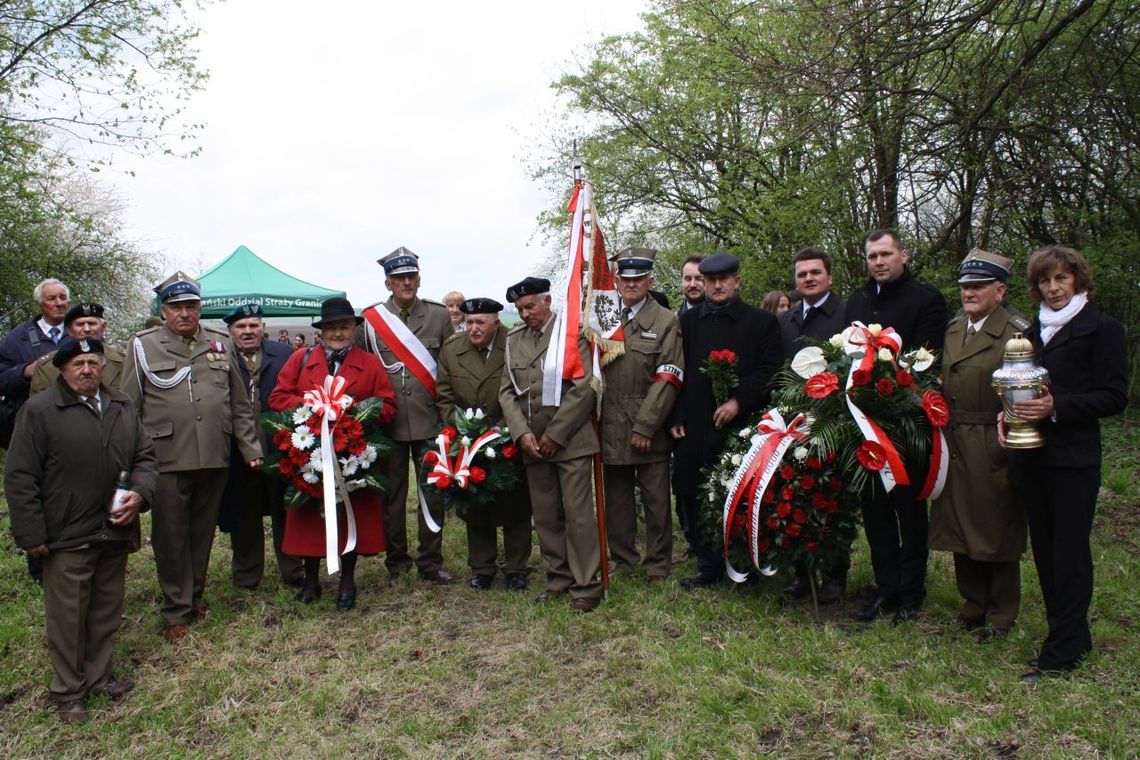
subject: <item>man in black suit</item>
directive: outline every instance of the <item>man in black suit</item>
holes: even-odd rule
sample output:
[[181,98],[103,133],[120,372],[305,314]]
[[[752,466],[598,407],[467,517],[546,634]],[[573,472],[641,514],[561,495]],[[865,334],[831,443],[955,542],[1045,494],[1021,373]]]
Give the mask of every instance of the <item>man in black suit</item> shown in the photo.
[[[844,300],[831,291],[832,283],[830,258],[826,252],[816,248],[808,247],[798,252],[793,258],[793,277],[802,301],[778,317],[780,326],[784,357],[789,360],[808,343],[801,339],[807,337],[825,340],[841,332],[847,325]],[[817,597],[819,603],[830,604],[837,602],[845,592],[847,574],[850,564],[849,552],[845,552],[826,573]],[[798,599],[807,596],[811,590],[807,565],[797,565],[795,580],[783,590],[786,595]]]
[[[699,306],[684,312],[680,318],[686,374],[685,381],[670,419],[670,433],[676,441],[675,472],[676,496],[685,511],[685,523],[697,546],[698,574],[683,581],[688,588],[708,586],[718,583],[724,574],[724,560],[721,551],[699,535],[701,501],[697,493],[703,478],[700,469],[714,464],[723,449],[729,429],[738,429],[767,402],[769,381],[781,363],[779,327],[774,315],[745,303],[739,296],[739,260],[732,254],[717,252],[704,259],[698,267],[705,280],[706,300]],[[714,399],[711,381],[699,370],[712,350],[731,349],[737,356],[736,373],[739,383],[724,402]]]
[[705,289],[704,276],[700,273],[699,266],[705,257],[693,254],[686,257],[682,263],[681,278],[681,285],[683,300],[678,313],[682,314],[701,304],[705,298]]
[[[218,524],[223,531],[230,533],[232,552],[232,579],[236,587],[255,589],[265,572],[263,515],[271,516],[274,548],[283,582],[298,587],[303,579],[303,567],[300,559],[282,554],[281,547],[284,525],[284,486],[280,478],[257,471],[251,471],[235,445],[231,447],[230,475],[222,498]],[[240,306],[224,318],[233,343],[232,361],[237,364],[254,409],[263,412],[269,411],[268,399],[277,382],[278,373],[294,351],[289,345],[267,340],[260,305],[251,303]],[[263,450],[272,451],[272,442],[263,430]]]
[[[925,463],[907,461],[906,468],[911,486],[897,485],[889,494],[882,492],[881,484],[872,478],[873,495],[863,506],[864,523],[877,589],[870,603],[855,618],[862,622],[869,622],[886,613],[895,612],[895,622],[916,618],[925,597],[925,575],[928,556],[928,519],[926,502],[915,500],[925,476]],[[913,277],[907,267],[910,255],[896,232],[882,228],[873,232],[866,238],[864,249],[870,277],[864,286],[850,295],[845,320],[892,327],[901,336],[903,351],[919,347],[941,351],[948,319],[945,299],[937,289]]]

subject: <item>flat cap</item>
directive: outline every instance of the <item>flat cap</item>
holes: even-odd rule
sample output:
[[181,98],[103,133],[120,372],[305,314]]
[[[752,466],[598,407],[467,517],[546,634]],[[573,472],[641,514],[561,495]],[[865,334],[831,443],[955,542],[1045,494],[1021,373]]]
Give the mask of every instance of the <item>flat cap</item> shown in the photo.
[[104,350],[102,342],[94,338],[78,338],[68,335],[60,340],[57,349],[52,357],[52,363],[56,368],[60,368],[66,363],[77,356],[84,354],[103,354]]
[[960,264],[958,283],[976,282],[977,283],[999,281],[1004,283],[1008,281],[1014,260],[990,252],[974,248]]
[[715,252],[701,261],[698,267],[700,273],[705,276],[731,274],[738,273],[740,266],[740,261],[736,256],[726,252]]
[[401,246],[377,261],[384,268],[385,276],[399,275],[419,272],[418,257],[415,253],[403,246]]
[[497,314],[503,310],[503,305],[494,299],[486,298],[474,298],[466,300],[459,305],[460,311],[465,314]]
[[104,317],[104,308],[101,304],[90,302],[83,302],[72,305],[64,317],[64,326],[67,327],[72,322],[77,319],[89,317],[95,317],[101,319]]
[[530,295],[536,295],[548,293],[550,289],[550,281],[544,278],[527,277],[521,281],[509,287],[506,292],[506,299],[509,303],[513,303],[519,298]]
[[254,303],[247,303],[239,306],[227,316],[223,317],[223,321],[228,325],[238,320],[255,317],[258,318],[263,318],[263,311],[261,305]]
[[179,271],[169,277],[154,289],[163,303],[173,303],[185,301],[201,301],[201,288],[199,282],[183,272]]

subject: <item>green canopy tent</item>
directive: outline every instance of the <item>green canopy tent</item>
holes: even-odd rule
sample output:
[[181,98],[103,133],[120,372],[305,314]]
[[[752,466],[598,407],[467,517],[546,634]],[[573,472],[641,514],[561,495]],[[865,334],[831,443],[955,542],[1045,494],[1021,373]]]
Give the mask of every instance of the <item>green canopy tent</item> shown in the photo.
[[202,318],[219,319],[231,313],[235,307],[245,303],[258,303],[262,308],[266,317],[290,317],[318,315],[322,301],[333,296],[345,297],[345,292],[324,288],[304,281],[285,273],[263,260],[242,244],[232,254],[199,277],[202,291]]

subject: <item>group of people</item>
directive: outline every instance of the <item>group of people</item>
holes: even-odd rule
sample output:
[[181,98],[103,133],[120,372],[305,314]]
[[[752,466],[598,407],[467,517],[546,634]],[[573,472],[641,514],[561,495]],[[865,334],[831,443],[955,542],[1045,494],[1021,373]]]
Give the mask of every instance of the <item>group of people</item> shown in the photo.
[[[505,290],[523,322],[511,331],[500,323],[498,300],[449,294],[463,327],[444,304],[420,298],[420,258],[403,246],[380,260],[390,297],[358,313],[344,297],[327,299],[314,325],[322,340],[300,351],[267,338],[260,306],[245,303],[225,318],[227,333],[202,323],[200,286],[180,271],[157,287],[164,323],[138,333],[123,351],[103,342],[107,322],[98,303],[71,304],[66,285],[49,279],[35,289],[40,316],[14,330],[0,346],[0,393],[21,409],[10,442],[4,481],[14,538],[42,578],[50,655],[55,675],[50,689],[63,720],[85,720],[88,695],[122,696],[132,684],[111,674],[111,639],[121,614],[127,553],[139,548],[138,512],[152,510],[152,536],[166,641],[177,642],[210,613],[204,595],[208,562],[217,525],[232,536],[234,585],[253,590],[265,573],[263,516],[270,515],[278,572],[303,604],[320,598],[319,560],[326,554],[325,520],[319,499],[284,511],[284,482],[260,468],[271,441],[256,423],[259,412],[293,409],[330,374],[344,379],[347,395],[382,400],[379,422],[396,446],[381,464],[391,484],[387,494],[353,492],[356,546],[346,554],[345,511],[338,509],[341,562],[335,608],[354,609],[357,557],[382,554],[393,586],[415,569],[423,582],[451,584],[442,556],[443,501],[433,489],[421,489],[414,556],[407,535],[409,481],[456,409],[479,408],[492,423],[505,425],[521,453],[526,475],[519,487],[466,518],[470,589],[491,590],[501,572],[507,590],[527,590],[533,534],[545,564],[540,603],[565,598],[573,610],[589,613],[602,602],[602,551],[612,571],[663,582],[673,566],[671,502],[698,571],[683,581],[687,588],[711,587],[724,579],[723,553],[701,532],[699,486],[731,432],[766,409],[772,375],[811,338],[829,339],[853,321],[891,325],[907,346],[942,350],[951,460],[946,488],[929,513],[913,486],[873,492],[862,511],[877,590],[856,619],[913,619],[924,601],[928,548],[953,551],[963,626],[987,638],[1004,635],[1015,623],[1020,601],[1019,562],[1029,525],[1050,631],[1025,679],[1074,668],[1093,647],[1086,617],[1093,585],[1089,536],[1099,480],[1099,418],[1120,412],[1126,402],[1125,346],[1122,326],[1095,308],[1089,264],[1073,249],[1049,246],[1030,257],[1027,280],[1040,314],[1030,324],[1004,306],[1013,261],[976,250],[959,266],[960,313],[951,319],[940,291],[912,276],[907,248],[893,230],[877,230],[864,243],[869,279],[845,301],[832,290],[831,259],[821,249],[804,248],[790,262],[799,300],[778,317],[741,299],[740,261],[728,252],[686,258],[681,267],[682,305],[674,312],[653,297],[655,250],[631,247],[612,258],[625,351],[604,366],[599,420],[591,422],[598,398],[588,376],[569,381],[549,370],[558,325],[547,279],[528,277]],[[1012,409],[1041,427],[1047,444],[1036,451],[1004,451],[1000,401],[988,386],[1009,337],[1024,330],[1050,374],[1049,393]],[[733,350],[738,384],[719,400],[700,366],[711,350]],[[850,552],[822,572],[819,601],[835,602],[845,593]],[[592,467],[601,454],[608,547],[599,542]],[[784,593],[802,598],[814,582],[802,566]],[[576,347],[584,367],[593,360],[584,336]],[[637,545],[640,500],[645,543]]]

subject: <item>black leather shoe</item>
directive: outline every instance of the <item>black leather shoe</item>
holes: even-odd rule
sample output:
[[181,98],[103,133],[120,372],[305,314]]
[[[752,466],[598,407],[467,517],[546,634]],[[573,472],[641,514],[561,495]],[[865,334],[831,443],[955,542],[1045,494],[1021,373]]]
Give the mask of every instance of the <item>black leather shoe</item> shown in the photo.
[[526,577],[523,573],[512,573],[507,575],[506,584],[509,591],[525,591],[528,585]]
[[482,574],[475,574],[468,583],[469,588],[476,590],[491,590],[493,583],[493,576]]
[[899,606],[896,600],[880,596],[875,596],[867,606],[855,614],[854,619],[859,622],[872,622],[879,617],[884,616],[896,610]]
[[299,602],[305,604],[309,604],[313,602],[321,596],[321,588],[318,582],[312,583],[303,583],[300,591],[296,594],[295,599]]
[[828,605],[834,604],[840,601],[845,593],[846,587],[846,583],[833,579],[828,579],[819,590],[817,594],[817,600],[819,604]]
[[436,571],[425,572],[421,571],[419,574],[421,579],[437,585],[446,585],[452,582],[453,578],[450,574],[443,570],[434,570]]
[[966,631],[973,631],[981,628],[984,624],[984,619],[980,618],[971,618],[960,613],[955,619],[955,623],[960,627]]
[[806,576],[796,575],[791,583],[782,589],[782,594],[792,599],[802,599],[809,596],[811,592],[810,581]]
[[1034,666],[1032,669],[1024,673],[1019,678],[1020,683],[1032,684],[1036,684],[1045,676],[1045,672]]
[[985,643],[1005,638],[1010,634],[1011,628],[995,627],[985,627],[978,632],[977,637],[979,643]]
[[1039,661],[1037,657],[1030,659],[1027,663],[1028,667],[1032,669],[1037,669]]
[[686,578],[682,581],[682,585],[686,588],[692,590],[692,589],[709,587],[717,585],[721,581],[722,575],[707,571],[702,571],[697,574]]
[[353,591],[343,591],[339,593],[336,602],[336,609],[341,612],[346,612],[355,608],[356,594],[354,589]]

